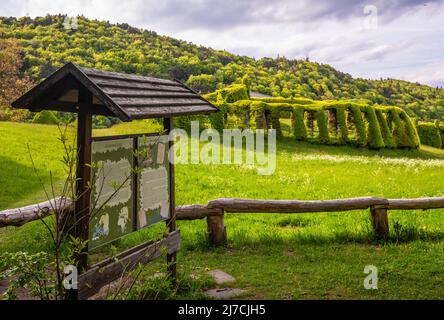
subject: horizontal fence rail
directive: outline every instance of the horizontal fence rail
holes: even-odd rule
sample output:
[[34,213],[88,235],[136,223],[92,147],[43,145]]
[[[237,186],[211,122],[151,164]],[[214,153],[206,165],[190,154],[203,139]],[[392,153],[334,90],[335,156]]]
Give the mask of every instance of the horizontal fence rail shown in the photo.
[[[177,220],[188,220],[207,219],[209,241],[216,246],[226,243],[226,229],[224,223],[224,214],[232,212],[241,213],[279,213],[286,214],[297,213],[338,212],[370,209],[370,213],[372,224],[377,235],[383,238],[389,237],[388,215],[387,210],[423,210],[444,208],[444,197],[408,199],[389,199],[374,197],[360,197],[354,198],[327,200],[262,200],[223,198],[209,201],[207,205],[187,205],[175,207]],[[19,208],[0,211],[0,227],[15,226],[21,226],[31,221],[44,218],[57,212],[65,214],[73,212],[73,205],[70,199],[60,197],[42,203]]]

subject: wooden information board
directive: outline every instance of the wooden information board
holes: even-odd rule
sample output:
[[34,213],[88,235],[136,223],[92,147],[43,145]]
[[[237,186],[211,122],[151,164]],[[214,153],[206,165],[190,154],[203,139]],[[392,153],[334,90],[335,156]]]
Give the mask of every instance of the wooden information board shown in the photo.
[[97,138],[93,139],[92,146],[92,183],[90,209],[91,213],[89,226],[90,232],[89,250],[111,242],[123,236],[161,221],[167,220],[170,216],[170,181],[168,155],[168,136],[152,136],[140,135],[140,136]]

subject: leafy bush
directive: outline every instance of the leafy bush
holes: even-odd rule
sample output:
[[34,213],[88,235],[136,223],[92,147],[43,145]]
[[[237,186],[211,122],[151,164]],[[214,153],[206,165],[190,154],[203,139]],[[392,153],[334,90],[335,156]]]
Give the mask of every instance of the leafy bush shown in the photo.
[[404,110],[400,109],[400,117],[402,121],[404,121],[406,129],[407,134],[410,140],[411,144],[410,148],[415,148],[415,149],[419,148],[420,144],[420,141],[418,133],[416,128],[413,123],[411,119]]
[[336,107],[336,118],[338,126],[339,131],[338,133],[339,143],[344,144],[348,143],[348,131],[346,115],[345,108],[343,107]]
[[326,144],[330,143],[330,135],[329,137],[327,118],[324,110],[322,108],[321,110],[317,110],[315,113],[315,117],[318,125],[319,132],[318,139],[320,143],[324,143]]
[[297,140],[305,140],[307,137],[307,130],[304,119],[304,110],[300,108],[296,108],[294,109],[293,110],[293,128],[294,138]]
[[34,117],[32,121],[32,123],[43,124],[58,124],[61,122],[53,111],[44,110],[42,111],[37,113]]
[[220,99],[228,103],[232,103],[241,100],[247,100],[251,97],[249,97],[247,86],[241,84],[239,85],[232,85],[223,89],[219,90]]
[[433,123],[428,122],[426,123],[419,123],[417,127],[417,128],[421,143],[427,145],[437,148],[441,148],[442,146],[442,140],[441,133],[438,127]]
[[419,148],[419,139],[416,130],[413,125],[413,124],[409,118],[402,109],[396,108],[390,108],[390,118],[393,124],[393,137],[395,141],[398,148]]
[[374,107],[370,106],[366,106],[361,108],[361,110],[365,112],[368,123],[368,130],[367,128],[368,136],[368,144],[369,148],[378,149],[385,147],[385,146],[381,132],[380,126],[376,115]]
[[396,148],[396,143],[393,137],[390,129],[388,125],[387,120],[384,114],[381,109],[376,108],[375,110],[377,118],[378,118],[379,124],[381,131],[382,136],[384,140],[385,146],[388,148]]
[[218,80],[214,75],[204,74],[200,74],[202,75],[191,75],[187,81],[186,84],[194,90],[200,93],[206,93],[210,92],[215,91],[217,86]]
[[365,146],[367,142],[367,134],[364,121],[362,115],[361,110],[359,106],[354,104],[349,105],[349,109],[353,117],[355,129],[356,131],[355,136],[356,134],[356,141],[359,146]]

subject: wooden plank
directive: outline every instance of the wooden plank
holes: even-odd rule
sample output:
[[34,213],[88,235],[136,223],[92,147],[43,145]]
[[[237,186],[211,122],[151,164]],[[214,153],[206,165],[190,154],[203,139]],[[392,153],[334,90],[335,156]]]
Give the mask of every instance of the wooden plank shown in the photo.
[[180,233],[178,229],[174,232],[169,234],[166,238],[154,243],[149,242],[139,250],[123,256],[123,258],[114,261],[101,267],[97,267],[86,272],[79,276],[79,299],[85,299],[96,293],[105,285],[121,277],[123,274],[135,269],[140,264],[146,264],[160,257],[164,253],[165,247],[167,253],[171,255],[178,251],[180,247]]
[[428,197],[430,198],[407,199],[388,199],[388,210],[410,210],[423,209],[421,210],[433,209],[444,208],[444,197]]
[[190,220],[203,219],[209,216],[216,216],[223,215],[224,213],[222,209],[216,208],[207,208],[206,206],[198,205],[187,205],[183,206],[180,206],[176,207],[176,210],[177,220]]
[[147,76],[142,76],[130,74],[120,73],[89,68],[80,67],[80,69],[87,75],[92,78],[103,78],[121,80],[139,82],[158,84],[177,86],[177,83],[173,81],[165,79],[149,77]]
[[208,208],[220,208],[227,212],[251,212],[288,213],[322,212],[343,211],[366,209],[373,205],[388,205],[388,200],[383,198],[367,197],[363,197],[359,198],[328,200],[300,201],[298,200],[255,200],[233,199],[219,199],[208,202]]
[[159,90],[167,90],[173,92],[189,92],[187,89],[177,84],[174,86],[162,84],[149,83],[139,82],[131,82],[122,80],[103,78],[90,77],[90,80],[94,82],[97,85],[105,90],[105,88],[121,88],[136,89]]
[[153,106],[165,106],[163,107],[172,106],[183,106],[192,105],[190,106],[199,105],[208,105],[208,103],[199,98],[174,98],[152,97],[153,98],[147,97],[120,97],[112,99],[116,103],[122,107],[135,106],[144,106],[148,107]]
[[121,97],[125,97],[132,98],[136,97],[157,98],[200,98],[196,94],[189,92],[182,92],[184,91],[176,92],[157,90],[137,90],[127,89],[109,88],[104,90],[109,96],[114,98]]
[[182,106],[160,107],[124,107],[125,111],[130,115],[131,119],[136,119],[153,118],[167,116],[174,116],[189,115],[214,112],[218,110],[208,105],[195,105],[191,106]]

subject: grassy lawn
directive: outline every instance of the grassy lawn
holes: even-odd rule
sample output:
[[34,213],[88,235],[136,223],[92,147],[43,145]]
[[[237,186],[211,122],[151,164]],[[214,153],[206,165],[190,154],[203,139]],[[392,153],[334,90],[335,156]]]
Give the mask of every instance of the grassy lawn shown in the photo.
[[[182,249],[179,255],[179,269],[185,273],[203,274],[209,269],[222,269],[236,277],[235,286],[248,290],[243,298],[320,299],[397,299],[444,298],[444,210],[427,211],[389,211],[392,242],[383,244],[373,241],[368,211],[292,215],[266,214],[227,214],[225,220],[229,242],[226,248],[212,248],[207,245],[205,221],[178,222],[182,235]],[[176,188],[177,204],[204,204],[209,200],[222,197],[277,199],[327,199],[360,196],[381,196],[389,198],[439,196],[444,195],[444,151],[424,146],[420,151],[397,150],[374,151],[343,146],[323,146],[299,142],[288,138],[278,142],[276,172],[270,176],[259,176],[253,167],[238,165],[224,165],[182,164],[176,166]],[[38,171],[45,185],[49,185],[49,168],[58,183],[63,177],[63,167],[60,162],[61,144],[57,141],[58,131],[54,126],[8,123],[0,122],[0,210],[45,200],[29,159],[26,143],[29,143]],[[41,222],[34,222],[19,228],[0,228],[0,252],[23,250],[32,251],[49,250],[49,243]],[[117,134],[128,132],[142,132],[154,127],[152,123],[123,124],[110,129],[95,131],[94,135]],[[370,291],[363,288],[364,267],[371,264],[379,268],[379,289]],[[124,248],[149,238],[161,226],[156,226],[131,235],[118,241],[115,246]],[[147,268],[152,272],[165,268],[160,260]],[[112,248],[104,248],[102,254]]]

